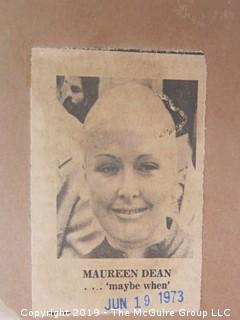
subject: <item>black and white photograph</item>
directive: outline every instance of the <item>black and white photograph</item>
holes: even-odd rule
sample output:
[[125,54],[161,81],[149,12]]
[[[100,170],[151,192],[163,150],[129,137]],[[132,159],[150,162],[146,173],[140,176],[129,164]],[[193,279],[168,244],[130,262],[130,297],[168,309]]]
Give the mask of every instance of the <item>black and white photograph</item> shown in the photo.
[[[194,212],[188,213],[188,222],[183,211],[185,198],[194,197],[194,190],[188,190],[186,185],[194,176],[196,161],[196,142],[195,123],[197,107],[197,80],[131,79],[67,76],[56,76],[56,92],[59,103],[59,107],[71,115],[82,129],[76,151],[82,154],[82,164],[74,163],[74,158],[66,158],[59,166],[59,171],[75,165],[74,172],[66,176],[57,196],[58,220],[58,257],[71,256],[82,258],[189,258],[193,256],[192,246],[193,238],[187,229],[194,218]],[[81,193],[89,195],[82,197]],[[70,197],[74,193],[76,197]]]

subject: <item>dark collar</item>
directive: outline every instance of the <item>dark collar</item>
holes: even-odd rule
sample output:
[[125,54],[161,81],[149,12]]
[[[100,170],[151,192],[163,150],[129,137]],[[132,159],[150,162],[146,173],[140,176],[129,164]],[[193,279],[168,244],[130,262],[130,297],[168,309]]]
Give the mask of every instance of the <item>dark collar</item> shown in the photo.
[[[178,226],[175,222],[171,226],[171,230],[170,234],[167,238],[160,242],[151,246],[146,249],[144,254],[144,258],[161,258],[180,257],[184,258],[189,256],[189,250],[190,246],[189,243],[189,239]],[[113,248],[109,243],[106,238],[99,245],[84,257],[85,258],[128,258],[126,253],[118,249]]]

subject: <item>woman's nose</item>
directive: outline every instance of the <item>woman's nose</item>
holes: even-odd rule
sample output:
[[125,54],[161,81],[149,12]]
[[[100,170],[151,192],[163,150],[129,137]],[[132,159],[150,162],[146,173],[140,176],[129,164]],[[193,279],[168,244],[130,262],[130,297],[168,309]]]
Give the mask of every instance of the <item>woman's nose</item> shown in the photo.
[[136,178],[132,172],[127,171],[125,174],[124,174],[122,183],[118,191],[118,194],[119,198],[129,200],[137,198],[140,196],[140,192],[137,183]]

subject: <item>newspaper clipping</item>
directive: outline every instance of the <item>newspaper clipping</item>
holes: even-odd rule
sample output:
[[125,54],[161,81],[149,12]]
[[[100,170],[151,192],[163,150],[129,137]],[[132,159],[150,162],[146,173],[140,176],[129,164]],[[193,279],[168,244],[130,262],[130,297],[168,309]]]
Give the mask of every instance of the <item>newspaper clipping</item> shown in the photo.
[[196,310],[200,309],[201,291],[202,238],[203,183],[206,78],[205,56],[200,52],[157,52],[114,50],[49,49],[36,48],[32,50],[31,91],[31,220],[32,242],[32,296],[34,309],[68,310],[74,315],[84,316],[117,313],[141,315],[145,312],[176,312],[181,309]]

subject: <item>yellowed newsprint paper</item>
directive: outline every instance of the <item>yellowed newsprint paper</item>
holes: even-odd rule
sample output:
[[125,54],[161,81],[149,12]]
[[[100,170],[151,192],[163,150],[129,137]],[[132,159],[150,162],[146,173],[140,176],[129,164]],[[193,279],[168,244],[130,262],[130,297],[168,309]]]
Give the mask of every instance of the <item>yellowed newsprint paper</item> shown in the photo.
[[34,310],[65,310],[76,316],[83,316],[122,312],[138,315],[149,312],[178,312],[182,309],[195,310],[200,309],[201,291],[202,238],[203,181],[206,79],[205,56],[200,52],[156,52],[108,50],[52,49],[36,48],[32,50],[31,89],[31,220],[32,242],[32,301]]

